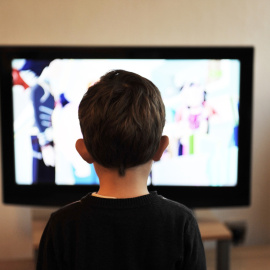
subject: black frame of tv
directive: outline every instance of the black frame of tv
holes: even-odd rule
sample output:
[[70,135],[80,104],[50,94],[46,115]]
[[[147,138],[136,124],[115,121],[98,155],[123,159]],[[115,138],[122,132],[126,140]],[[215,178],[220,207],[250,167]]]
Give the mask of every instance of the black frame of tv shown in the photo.
[[11,59],[16,58],[45,59],[66,58],[88,58],[143,59],[236,59],[241,61],[240,82],[239,134],[238,179],[238,184],[232,187],[178,186],[149,186],[149,190],[156,190],[160,194],[170,199],[178,201],[192,208],[246,206],[250,205],[251,173],[252,105],[253,63],[254,47],[237,46],[221,47],[214,46],[202,47],[97,47],[41,46],[0,46],[0,82],[1,104],[1,126],[2,148],[2,170],[3,202],[9,204],[39,206],[61,206],[77,200],[89,192],[98,190],[98,186],[82,185],[75,186],[41,185],[19,185],[15,183],[14,158],[13,124],[12,90]]

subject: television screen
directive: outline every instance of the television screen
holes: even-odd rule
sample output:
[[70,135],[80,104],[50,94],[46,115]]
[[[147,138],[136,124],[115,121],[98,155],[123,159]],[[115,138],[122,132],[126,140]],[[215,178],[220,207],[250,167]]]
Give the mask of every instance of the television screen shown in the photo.
[[[88,192],[97,190],[98,178],[93,167],[81,159],[75,148],[75,140],[82,137],[78,119],[78,105],[88,87],[97,82],[102,75],[113,69],[122,69],[134,72],[151,80],[160,90],[166,109],[166,121],[164,132],[169,138],[170,142],[160,161],[154,163],[148,179],[149,190],[156,190],[163,195],[186,204],[191,207],[245,205],[249,204],[251,121],[252,86],[252,48],[190,48],[174,47],[170,48],[144,47],[81,48],[77,47],[3,47],[2,51],[1,82],[3,162],[9,166],[3,165],[4,198],[6,202],[16,203],[11,194],[18,189],[21,199],[18,203],[38,205],[62,205],[77,199]],[[230,198],[235,193],[237,198]]]

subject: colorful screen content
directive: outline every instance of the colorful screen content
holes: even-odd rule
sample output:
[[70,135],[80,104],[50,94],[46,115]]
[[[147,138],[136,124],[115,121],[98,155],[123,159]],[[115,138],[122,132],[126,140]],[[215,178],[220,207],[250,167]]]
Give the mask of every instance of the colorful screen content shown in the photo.
[[82,160],[75,148],[75,143],[77,139],[82,137],[78,120],[78,105],[87,88],[96,82],[104,74],[113,69],[123,69],[137,73],[151,80],[160,90],[166,109],[166,124],[164,130],[164,134],[169,136],[170,142],[160,161],[154,163],[147,184],[167,186],[235,186],[237,182],[240,73],[240,62],[236,60],[225,59],[219,60],[207,60],[117,59],[56,59],[52,61],[24,59],[12,60],[14,132],[16,183],[26,185],[37,184],[80,185],[84,184],[93,185],[98,184],[98,178],[93,167]]

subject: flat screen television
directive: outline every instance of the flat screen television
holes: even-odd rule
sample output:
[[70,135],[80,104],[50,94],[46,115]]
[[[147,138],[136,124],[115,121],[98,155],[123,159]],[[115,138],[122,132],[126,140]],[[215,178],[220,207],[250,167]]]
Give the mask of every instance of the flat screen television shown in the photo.
[[252,99],[253,47],[95,47],[35,46],[1,46],[0,54],[2,165],[3,202],[9,204],[44,206],[61,206],[79,199],[87,193],[98,190],[98,179],[92,166],[84,162],[77,154],[74,146],[76,139],[81,137],[77,114],[80,101],[87,88],[98,80],[100,76],[113,69],[123,69],[137,73],[151,80],[159,88],[166,107],[166,124],[163,133],[169,136],[170,143],[159,162],[154,163],[148,179],[149,190],[155,190],[160,194],[170,199],[178,201],[192,208],[232,206],[248,206],[250,202]]

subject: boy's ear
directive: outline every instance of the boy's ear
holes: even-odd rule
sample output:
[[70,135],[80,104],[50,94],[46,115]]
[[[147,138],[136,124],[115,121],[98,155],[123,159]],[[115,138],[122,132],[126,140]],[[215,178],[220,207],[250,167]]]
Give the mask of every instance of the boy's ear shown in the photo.
[[92,157],[88,151],[86,147],[83,139],[78,139],[76,142],[75,146],[77,151],[80,155],[86,162],[90,164],[94,162],[93,158]]
[[168,136],[162,136],[160,142],[159,147],[156,153],[153,158],[154,161],[159,161],[163,153],[167,147],[169,143],[169,139]]

